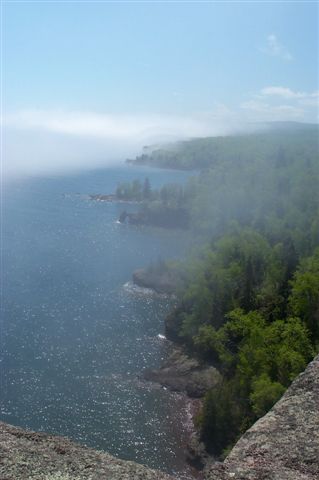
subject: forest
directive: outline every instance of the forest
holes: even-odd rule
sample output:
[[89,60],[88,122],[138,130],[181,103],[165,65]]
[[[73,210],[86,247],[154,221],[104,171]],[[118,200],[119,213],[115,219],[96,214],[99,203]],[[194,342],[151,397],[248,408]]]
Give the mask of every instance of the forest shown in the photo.
[[292,381],[305,367],[319,349],[319,182],[318,127],[310,125],[296,126],[279,125],[274,129],[254,134],[229,137],[197,139],[156,150],[138,157],[135,162],[165,167],[197,170],[185,186],[168,185],[157,191],[148,190],[148,197],[140,208],[146,211],[174,211],[176,216],[183,215],[185,228],[189,229],[198,237],[200,246],[192,256],[180,264],[168,264],[168,268],[178,269],[180,279],[177,290],[177,305],[167,318],[166,325],[167,336],[185,347],[190,354],[216,366],[222,374],[223,379],[219,386],[205,395],[202,409],[197,418],[197,425],[208,450],[222,457],[245,430],[272,407]]

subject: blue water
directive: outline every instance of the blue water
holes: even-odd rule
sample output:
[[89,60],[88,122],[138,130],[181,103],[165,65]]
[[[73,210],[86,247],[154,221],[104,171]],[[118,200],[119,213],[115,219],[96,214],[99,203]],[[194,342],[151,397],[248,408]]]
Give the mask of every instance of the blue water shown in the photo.
[[139,380],[142,369],[159,366],[167,351],[167,344],[157,336],[164,331],[163,320],[171,305],[171,299],[154,295],[141,294],[127,287],[133,270],[161,258],[176,258],[184,255],[191,241],[184,232],[150,228],[139,228],[115,223],[123,208],[122,204],[89,201],[88,194],[113,192],[118,182],[148,176],[154,187],[169,181],[182,182],[188,177],[186,173],[135,167],[123,167],[66,176],[26,179],[5,185],[3,190],[2,241],[1,376],[1,419],[15,425],[66,436],[93,447],[106,450],[119,457],[133,460],[171,472],[185,471],[183,439],[186,434],[183,422],[186,416],[185,405],[178,396]]

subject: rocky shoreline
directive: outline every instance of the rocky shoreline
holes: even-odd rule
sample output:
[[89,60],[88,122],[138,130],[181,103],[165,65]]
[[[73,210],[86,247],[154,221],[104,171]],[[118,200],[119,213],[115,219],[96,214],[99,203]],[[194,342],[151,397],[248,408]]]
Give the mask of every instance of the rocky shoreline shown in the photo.
[[142,203],[141,201],[133,200],[127,200],[119,198],[118,198],[116,194],[90,194],[89,196],[90,200],[101,202],[117,203],[130,204],[138,204]]
[[[206,452],[205,445],[201,441],[197,430],[194,424],[194,420],[201,408],[202,404],[202,398],[208,390],[215,387],[221,379],[221,375],[215,367],[202,363],[197,359],[190,357],[184,349],[171,341],[167,340],[170,344],[170,353],[159,369],[153,370],[147,369],[143,374],[143,379],[160,385],[184,396],[185,401],[189,406],[190,418],[189,439],[186,448],[186,454],[185,461],[194,468],[199,471],[209,464],[213,461],[213,457]],[[174,295],[178,282],[177,277],[170,272],[157,270],[153,271],[145,269],[139,269],[133,272],[132,279],[134,284],[140,287],[150,289],[159,294]]]
[[187,353],[181,348],[171,344],[171,352],[158,370],[146,370],[143,375],[143,379],[160,385],[184,396],[186,402],[189,406],[190,420],[189,436],[186,448],[186,452],[185,461],[199,472],[213,462],[214,458],[207,452],[204,444],[201,440],[195,426],[194,421],[202,406],[202,398],[208,390],[215,387],[221,379],[221,376],[217,369],[212,366],[201,363],[196,359],[187,355]]
[[215,367],[201,363],[196,359],[187,355],[182,348],[174,346],[171,352],[160,368],[156,370],[146,370],[143,376],[146,380],[158,383],[167,388],[185,394],[191,398],[202,398],[208,390],[215,387],[221,381],[221,375]]
[[[189,439],[186,448],[186,454],[185,461],[194,468],[199,471],[208,466],[214,459],[206,450],[205,446],[200,438],[194,422],[196,417],[202,406],[202,398],[208,390],[215,387],[221,379],[221,375],[215,367],[204,363],[193,357],[189,356],[185,350],[176,343],[170,333],[166,318],[165,325],[166,331],[172,340],[167,340],[170,344],[170,352],[160,368],[153,370],[147,369],[143,374],[143,379],[160,385],[184,396],[185,402],[189,405],[190,417]],[[177,277],[166,271],[150,271],[146,269],[140,269],[133,272],[132,279],[137,286],[150,289],[159,294],[174,295],[178,282]]]
[[176,291],[177,286],[178,282],[176,275],[172,271],[168,270],[164,270],[160,272],[158,270],[144,269],[138,269],[133,272],[132,279],[133,283],[138,286],[144,288],[152,289],[157,293],[162,294],[173,295]]

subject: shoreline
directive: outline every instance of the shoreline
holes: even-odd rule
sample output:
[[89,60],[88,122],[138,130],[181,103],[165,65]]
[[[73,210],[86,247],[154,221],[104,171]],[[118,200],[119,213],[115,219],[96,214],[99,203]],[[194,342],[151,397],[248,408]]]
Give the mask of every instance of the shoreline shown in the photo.
[[[190,357],[184,349],[173,340],[164,336],[163,341],[168,342],[168,347],[165,358],[158,369],[146,369],[141,375],[141,379],[177,394],[182,399],[186,413],[186,425],[187,439],[185,445],[181,444],[185,449],[185,463],[193,469],[194,478],[201,479],[204,471],[208,466],[217,459],[207,452],[204,444],[200,439],[198,430],[195,425],[195,419],[202,406],[202,401],[205,394],[209,389],[213,388],[219,383],[221,376],[215,367],[204,363],[200,363],[196,358]],[[150,275],[146,269],[138,269],[133,272],[132,279],[129,283],[133,292],[135,291],[141,294],[168,296],[174,299],[174,289],[170,282],[167,289],[162,281],[162,275],[151,273]]]
[[115,194],[89,194],[88,196],[90,200],[100,202],[110,203],[131,204],[138,205],[143,203],[142,201],[134,200],[127,200],[118,198]]
[[202,365],[195,359],[188,356],[183,349],[168,339],[164,341],[169,342],[169,346],[166,357],[159,368],[155,370],[145,370],[141,377],[145,381],[176,394],[180,398],[183,405],[184,413],[183,422],[185,426],[185,439],[181,438],[181,445],[185,452],[185,464],[191,468],[194,478],[202,479],[203,471],[217,459],[208,453],[204,444],[200,438],[198,430],[195,425],[195,419],[201,408],[204,394],[219,383],[221,377],[219,373],[214,367],[202,364]]

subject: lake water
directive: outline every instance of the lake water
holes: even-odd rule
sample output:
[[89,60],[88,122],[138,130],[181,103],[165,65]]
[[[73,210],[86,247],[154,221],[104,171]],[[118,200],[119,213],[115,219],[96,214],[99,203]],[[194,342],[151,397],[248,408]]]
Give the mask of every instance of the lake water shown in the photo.
[[164,297],[142,294],[127,287],[134,269],[145,266],[159,258],[177,258],[185,253],[190,242],[184,232],[120,225],[116,221],[124,206],[120,204],[90,201],[87,195],[94,193],[112,193],[119,182],[148,176],[153,187],[168,182],[184,182],[187,173],[134,167],[123,167],[66,176],[29,179],[5,185],[3,193],[3,208],[1,346],[1,420],[23,427],[67,436],[89,446],[105,450],[117,456],[171,472],[185,472],[183,442],[186,434],[183,422],[187,416],[186,407],[179,396],[139,380],[138,375],[146,368],[158,367],[167,350],[167,344],[158,335],[164,332],[163,320],[170,307],[170,300]]

